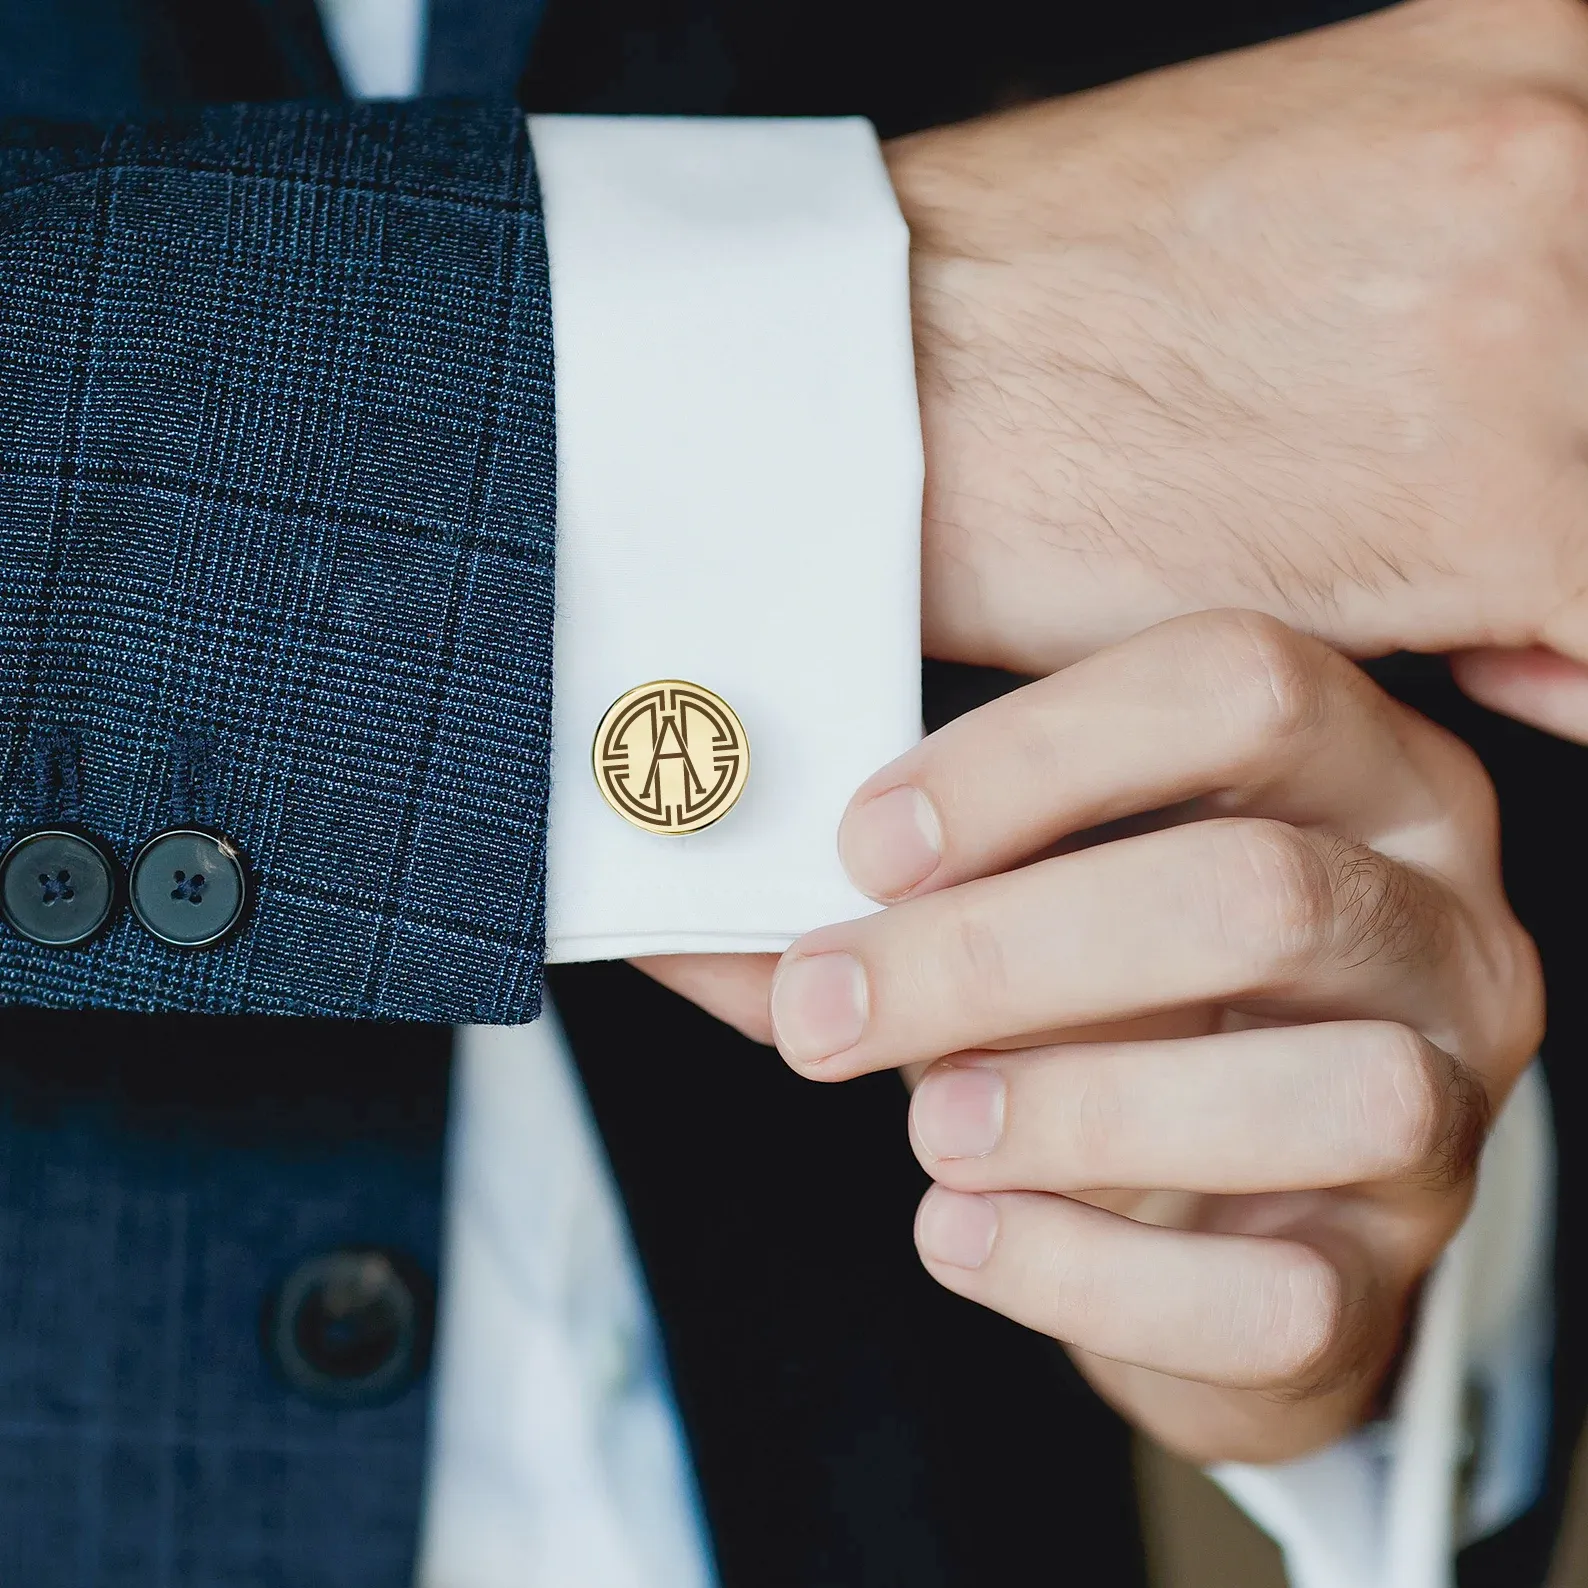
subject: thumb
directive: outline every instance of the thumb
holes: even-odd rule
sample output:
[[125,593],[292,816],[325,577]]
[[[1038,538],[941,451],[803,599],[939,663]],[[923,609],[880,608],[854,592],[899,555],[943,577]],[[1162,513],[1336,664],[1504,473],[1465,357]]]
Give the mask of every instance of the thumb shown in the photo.
[[1482,649],[1458,653],[1451,658],[1452,673],[1459,687],[1473,700],[1496,711],[1559,736],[1588,745],[1588,666],[1541,647],[1522,649]]

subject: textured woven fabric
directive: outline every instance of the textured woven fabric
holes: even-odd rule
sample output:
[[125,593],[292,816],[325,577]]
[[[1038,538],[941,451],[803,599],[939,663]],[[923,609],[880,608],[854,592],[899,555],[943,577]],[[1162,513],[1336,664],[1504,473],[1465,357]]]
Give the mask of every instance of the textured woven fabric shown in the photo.
[[[300,105],[217,108],[99,131],[0,121],[0,841],[34,820],[75,815],[128,858],[139,841],[172,821],[206,816],[241,844],[257,876],[257,906],[241,934],[210,953],[164,949],[125,915],[105,940],[75,953],[42,949],[0,932],[0,1003],[517,1022],[536,1014],[542,945],[554,515],[551,316],[538,194],[523,118],[507,108]],[[76,746],[80,808],[56,809],[36,751],[65,733]]]
[[0,1067],[0,1583],[29,1588],[410,1588],[424,1471],[430,1381],[422,1377],[383,1404],[355,1408],[320,1405],[288,1388],[263,1346],[261,1322],[273,1295],[298,1263],[343,1246],[383,1246],[436,1275],[449,1034],[435,1028],[32,1013],[9,1015]]

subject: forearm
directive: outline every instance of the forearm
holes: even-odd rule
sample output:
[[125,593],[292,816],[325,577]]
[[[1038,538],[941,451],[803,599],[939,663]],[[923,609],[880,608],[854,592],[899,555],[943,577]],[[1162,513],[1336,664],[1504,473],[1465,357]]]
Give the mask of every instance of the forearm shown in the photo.
[[1577,595],[1588,579],[1575,505],[1583,416],[1566,352],[1588,312],[1575,273],[1584,248],[1579,192],[1587,152],[1588,22],[1568,0],[1416,0],[1350,23],[896,141],[887,155],[914,242],[914,301],[927,462],[923,620],[928,654],[1042,673],[1163,618],[1216,605],[1259,608],[1357,655],[1541,642],[1583,656]]

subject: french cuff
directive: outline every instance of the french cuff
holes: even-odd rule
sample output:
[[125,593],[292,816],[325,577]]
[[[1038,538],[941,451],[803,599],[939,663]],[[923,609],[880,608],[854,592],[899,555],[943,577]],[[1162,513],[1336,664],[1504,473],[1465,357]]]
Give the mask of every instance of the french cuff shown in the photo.
[[909,311],[908,240],[872,128],[863,121],[533,116],[529,123],[544,196],[556,356],[559,506],[547,960],[563,962],[671,952],[777,952],[806,930],[874,908],[847,883],[836,856],[836,826],[855,787],[920,736],[919,558],[922,457]]
[[1465,1224],[1428,1280],[1391,1417],[1301,1460],[1269,1466],[1223,1464],[1210,1474],[1282,1550],[1291,1588],[1454,1588],[1456,1549],[1507,1524],[1532,1504],[1540,1490],[1549,1441],[1554,1141],[1543,1071],[1536,1063],[1523,1077],[1502,1111],[1483,1154],[1476,1197]]

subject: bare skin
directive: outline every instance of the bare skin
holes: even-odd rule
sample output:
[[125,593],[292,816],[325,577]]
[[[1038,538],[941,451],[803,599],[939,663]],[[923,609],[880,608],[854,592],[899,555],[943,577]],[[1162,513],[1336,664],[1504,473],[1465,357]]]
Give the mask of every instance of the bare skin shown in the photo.
[[[770,998],[779,1050],[801,1072],[821,1081],[928,1062],[912,1101],[912,1141],[938,1188],[923,1203],[916,1236],[929,1271],[949,1287],[1064,1341],[1093,1381],[1137,1424],[1196,1458],[1279,1459],[1333,1440],[1372,1406],[1419,1283],[1464,1216],[1484,1132],[1539,1041],[1543,993],[1535,954],[1502,892],[1492,791],[1474,756],[1454,738],[1388,697],[1336,652],[1261,615],[1222,612],[1172,620],[957,721],[867,782],[845,816],[841,850],[857,882],[891,909],[806,935],[781,961]],[[1099,825],[1133,819],[1124,835],[1097,842]]]

